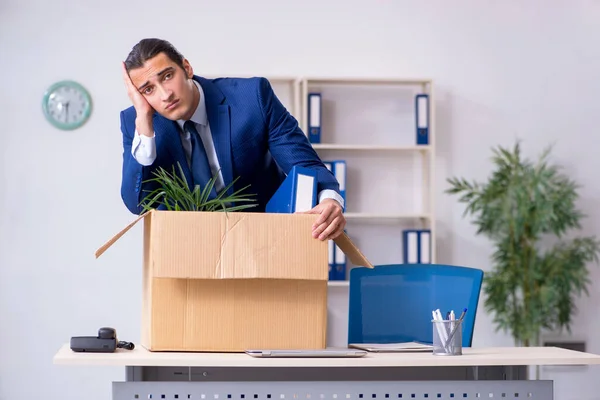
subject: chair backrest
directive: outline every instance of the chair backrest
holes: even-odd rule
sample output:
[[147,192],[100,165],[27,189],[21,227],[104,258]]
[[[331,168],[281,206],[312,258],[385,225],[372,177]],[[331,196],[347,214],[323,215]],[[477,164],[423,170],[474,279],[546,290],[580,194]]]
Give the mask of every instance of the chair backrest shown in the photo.
[[476,315],[483,277],[483,270],[464,267],[432,264],[404,264],[402,265],[379,265],[372,269],[361,267],[354,268],[350,271],[348,343],[391,343],[417,341],[431,344],[433,339],[432,311],[439,309],[444,319],[448,311],[454,310],[457,319],[464,308],[468,308],[463,321],[463,332],[462,343],[464,348],[471,346]]

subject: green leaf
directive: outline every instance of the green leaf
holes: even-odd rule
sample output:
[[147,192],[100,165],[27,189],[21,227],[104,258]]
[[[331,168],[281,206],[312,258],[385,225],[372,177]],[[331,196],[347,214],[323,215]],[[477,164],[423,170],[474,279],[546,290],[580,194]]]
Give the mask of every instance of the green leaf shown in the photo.
[[208,199],[216,183],[219,171],[215,174],[203,188],[197,185],[191,189],[187,183],[183,169],[178,162],[178,175],[175,171],[175,165],[170,173],[161,167],[152,173],[154,177],[144,181],[159,186],[147,194],[140,204],[146,211],[163,206],[170,211],[210,211],[229,212],[249,209],[256,206],[253,194],[245,193],[249,186],[234,191],[230,196],[226,193],[237,183],[238,177],[217,194],[216,198]]

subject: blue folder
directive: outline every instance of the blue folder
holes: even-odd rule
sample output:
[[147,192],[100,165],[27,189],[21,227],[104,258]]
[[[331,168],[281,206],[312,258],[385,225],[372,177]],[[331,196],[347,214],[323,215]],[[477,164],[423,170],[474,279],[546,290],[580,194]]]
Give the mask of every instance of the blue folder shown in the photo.
[[428,94],[420,94],[415,97],[416,131],[417,136],[416,141],[417,145],[429,145],[429,129],[430,119],[429,102],[429,98]]
[[316,206],[317,200],[317,175],[315,170],[309,168],[298,166],[294,166],[278,189],[268,202],[265,211],[268,213],[290,213],[308,211]]

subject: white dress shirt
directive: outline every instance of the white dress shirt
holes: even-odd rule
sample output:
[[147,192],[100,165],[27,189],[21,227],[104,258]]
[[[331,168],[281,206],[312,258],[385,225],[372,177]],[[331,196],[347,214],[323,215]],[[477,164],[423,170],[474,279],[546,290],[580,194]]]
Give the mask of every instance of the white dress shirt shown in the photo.
[[[191,118],[194,123],[203,143],[211,170],[213,176],[218,169],[219,175],[215,183],[216,190],[221,191],[225,186],[211,133],[206,110],[204,94],[201,85],[194,80],[199,91],[200,97],[198,106]],[[131,151],[133,156],[141,165],[148,166],[152,164],[156,158],[155,134],[151,137],[139,134],[136,129],[133,140]],[[191,150],[192,146],[189,132],[182,129],[186,120],[177,120],[178,125],[181,127],[180,132],[181,139],[188,165],[190,165]],[[337,201],[343,208],[344,204],[343,198],[335,191],[330,189],[326,189],[319,192],[318,197],[319,203],[327,198],[331,198]]]

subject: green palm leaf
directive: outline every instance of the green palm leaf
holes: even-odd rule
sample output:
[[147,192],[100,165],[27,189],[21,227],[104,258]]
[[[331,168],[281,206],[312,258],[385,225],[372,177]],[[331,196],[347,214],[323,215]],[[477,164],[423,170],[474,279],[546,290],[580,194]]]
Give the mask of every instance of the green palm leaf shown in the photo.
[[154,177],[144,181],[157,185],[156,189],[149,192],[140,204],[146,211],[163,206],[168,211],[209,211],[228,212],[245,210],[256,206],[253,194],[243,193],[248,189],[249,185],[235,191],[229,195],[227,193],[239,179],[237,178],[217,194],[216,198],[209,199],[210,194],[216,183],[218,171],[203,188],[198,185],[190,189],[181,166],[178,162],[178,175],[173,167],[171,173],[161,167],[153,172]]

